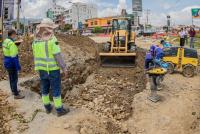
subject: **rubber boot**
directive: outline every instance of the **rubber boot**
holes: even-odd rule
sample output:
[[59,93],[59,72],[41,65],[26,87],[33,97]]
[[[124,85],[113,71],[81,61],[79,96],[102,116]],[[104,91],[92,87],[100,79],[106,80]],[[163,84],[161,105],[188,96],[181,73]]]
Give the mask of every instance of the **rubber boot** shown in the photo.
[[65,115],[70,112],[70,109],[68,108],[63,109],[65,108],[60,109],[62,110],[57,111],[57,117],[60,117]]

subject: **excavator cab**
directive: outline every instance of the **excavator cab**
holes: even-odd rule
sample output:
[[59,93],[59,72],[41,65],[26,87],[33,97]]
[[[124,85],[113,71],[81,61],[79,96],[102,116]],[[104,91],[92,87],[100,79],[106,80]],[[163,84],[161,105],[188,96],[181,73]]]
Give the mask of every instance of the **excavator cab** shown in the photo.
[[114,18],[112,21],[112,28],[110,41],[103,45],[103,49],[102,50],[99,54],[101,62],[101,66],[106,67],[134,67],[135,63],[136,52],[135,37],[136,37],[135,32],[132,32],[131,27],[131,19],[127,17],[122,17],[118,18]]

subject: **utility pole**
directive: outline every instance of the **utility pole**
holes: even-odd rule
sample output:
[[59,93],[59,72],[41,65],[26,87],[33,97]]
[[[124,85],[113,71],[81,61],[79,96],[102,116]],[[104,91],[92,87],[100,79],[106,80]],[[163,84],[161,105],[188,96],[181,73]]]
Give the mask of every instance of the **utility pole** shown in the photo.
[[169,15],[167,15],[167,31],[170,31],[171,23],[171,16]]
[[194,26],[194,20],[192,15],[192,26]]
[[21,30],[20,29],[20,6],[21,0],[17,0],[17,31]]
[[2,5],[1,10],[3,11],[1,11],[2,25],[2,40],[4,37],[4,0],[2,0]]

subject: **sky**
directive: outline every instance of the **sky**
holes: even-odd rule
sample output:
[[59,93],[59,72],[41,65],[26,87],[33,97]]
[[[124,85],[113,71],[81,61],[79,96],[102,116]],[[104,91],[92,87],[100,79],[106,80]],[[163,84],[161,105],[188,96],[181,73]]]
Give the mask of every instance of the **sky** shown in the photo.
[[[199,7],[200,9],[200,0],[143,0],[143,8],[144,10],[141,18],[141,22],[144,23],[146,22],[146,12],[145,10],[149,9],[150,11],[149,20],[152,25],[158,25],[156,26],[165,25],[167,17],[165,16],[170,15],[172,19],[172,24],[175,25],[184,24],[189,25],[192,23],[191,14],[191,8],[195,8]],[[125,8],[126,10],[127,8],[128,13],[131,13],[132,7],[132,0],[70,0],[68,1],[77,2],[84,2],[96,4],[98,8],[98,15],[99,17],[103,17],[115,15],[120,14],[121,9]],[[50,8],[51,2],[53,0],[22,0],[22,16],[24,16],[28,18],[40,18],[45,17],[45,10],[46,12],[49,6]],[[66,2],[69,0],[57,0],[57,3],[65,7],[69,7],[71,5],[70,4]],[[194,20],[194,23],[200,25],[200,20]]]

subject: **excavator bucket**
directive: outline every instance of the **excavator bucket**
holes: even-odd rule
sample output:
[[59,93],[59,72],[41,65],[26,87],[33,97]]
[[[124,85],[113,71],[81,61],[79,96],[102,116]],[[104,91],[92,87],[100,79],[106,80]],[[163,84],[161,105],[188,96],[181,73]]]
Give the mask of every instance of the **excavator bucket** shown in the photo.
[[111,67],[128,68],[135,67],[135,63],[136,53],[100,53],[100,63],[102,67]]

